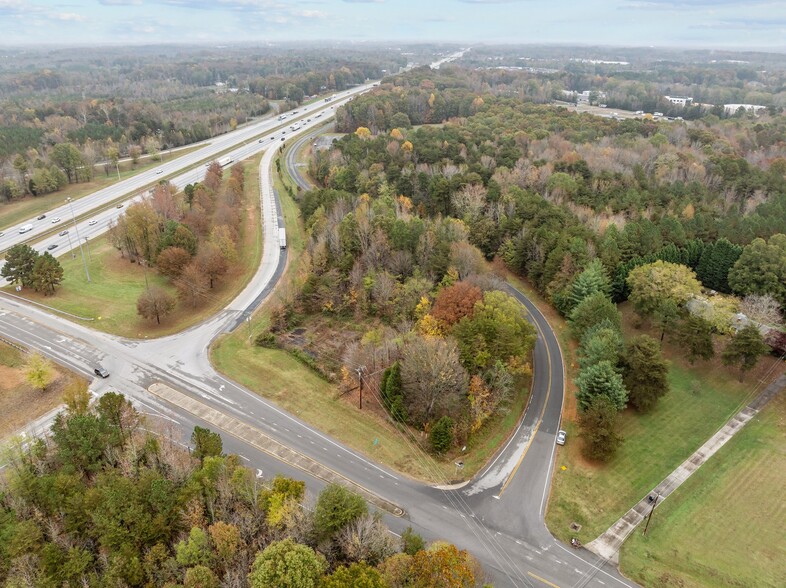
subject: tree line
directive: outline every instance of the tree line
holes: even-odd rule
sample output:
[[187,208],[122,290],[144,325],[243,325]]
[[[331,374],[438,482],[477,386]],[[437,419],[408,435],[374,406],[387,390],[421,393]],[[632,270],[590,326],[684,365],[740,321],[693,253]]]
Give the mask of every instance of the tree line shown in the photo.
[[471,554],[441,540],[428,544],[409,528],[398,539],[389,532],[378,512],[370,512],[365,501],[342,486],[330,484],[314,498],[307,493],[304,482],[280,476],[262,480],[236,456],[224,454],[220,435],[207,429],[195,427],[188,450],[180,446],[179,433],[147,420],[120,394],[108,392],[91,405],[87,387],[77,386],[67,398],[68,408],[56,417],[49,436],[14,445],[5,452],[6,469],[0,486],[0,580],[6,586],[118,586],[206,588],[230,587],[273,588],[288,586],[335,588],[349,586],[425,588],[431,586],[479,587],[485,573]]

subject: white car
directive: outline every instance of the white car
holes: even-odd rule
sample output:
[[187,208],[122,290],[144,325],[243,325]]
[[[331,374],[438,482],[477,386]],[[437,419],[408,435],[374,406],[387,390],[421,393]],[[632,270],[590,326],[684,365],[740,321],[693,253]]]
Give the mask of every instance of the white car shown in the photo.
[[61,221],[60,217],[54,217],[51,222],[53,224],[55,224]]
[[93,226],[97,224],[98,221],[95,219],[91,219],[88,223],[89,226]]
[[560,445],[564,445],[566,440],[567,433],[563,430],[559,430],[556,439],[556,444]]
[[158,175],[163,173],[163,171],[164,170],[160,169],[156,171],[157,176]]

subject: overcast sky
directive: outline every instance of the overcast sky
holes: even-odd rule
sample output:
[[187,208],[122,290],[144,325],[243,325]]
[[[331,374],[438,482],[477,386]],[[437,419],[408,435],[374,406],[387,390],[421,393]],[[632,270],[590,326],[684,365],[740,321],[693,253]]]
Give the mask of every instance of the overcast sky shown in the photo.
[[0,44],[77,43],[182,43],[343,39],[349,40],[450,41],[473,43],[544,43],[636,45],[786,49],[786,0],[364,0],[0,0]]

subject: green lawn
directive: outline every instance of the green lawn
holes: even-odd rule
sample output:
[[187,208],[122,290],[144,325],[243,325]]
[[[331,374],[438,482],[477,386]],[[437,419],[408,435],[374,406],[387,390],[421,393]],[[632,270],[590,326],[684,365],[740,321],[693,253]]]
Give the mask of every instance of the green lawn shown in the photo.
[[731,586],[738,587],[786,587],[786,543],[783,525],[786,518],[786,501],[782,495],[786,486],[786,398],[781,393],[739,433],[655,511],[647,536],[638,531],[625,543],[621,552],[621,567],[625,574],[646,586],[703,587]]
[[614,458],[605,465],[586,463],[580,455],[575,425],[567,430],[572,433],[566,446],[558,451],[551,500],[546,520],[550,530],[563,540],[572,534],[569,528],[571,521],[583,525],[578,537],[586,543],[600,534],[700,446],[735,412],[748,389],[736,381],[716,376],[703,369],[691,371],[674,364],[670,370],[671,392],[661,400],[651,413],[641,415],[629,408],[621,414],[621,431],[624,441]]
[[[239,262],[214,288],[205,302],[194,309],[189,305],[178,304],[176,310],[159,325],[137,316],[136,301],[146,287],[144,268],[121,257],[104,236],[91,241],[88,265],[91,281],[87,282],[81,257],[77,249],[75,259],[69,253],[58,258],[64,270],[64,280],[54,296],[46,296],[30,291],[23,291],[22,295],[36,301],[79,316],[94,319],[89,325],[103,331],[131,338],[159,337],[178,332],[207,318],[220,310],[243,289],[255,272],[261,258],[262,239],[259,224],[258,169],[259,155],[247,164],[245,173],[247,201],[238,251]],[[176,291],[169,281],[154,270],[148,269],[146,273],[150,285],[158,285],[176,296]]]
[[[107,175],[102,168],[97,167],[93,181],[84,183],[70,185],[59,191],[41,196],[33,197],[0,205],[0,229],[4,229],[22,221],[46,212],[64,203],[65,199],[69,197],[76,199],[89,195],[96,191],[118,182],[117,172],[113,169]],[[144,156],[138,165],[132,166],[130,162],[123,162],[119,164],[121,181],[156,166],[161,165],[161,161],[153,161]],[[176,156],[184,155],[200,147],[193,147],[176,152]],[[170,157],[168,153],[164,155],[167,162]]]

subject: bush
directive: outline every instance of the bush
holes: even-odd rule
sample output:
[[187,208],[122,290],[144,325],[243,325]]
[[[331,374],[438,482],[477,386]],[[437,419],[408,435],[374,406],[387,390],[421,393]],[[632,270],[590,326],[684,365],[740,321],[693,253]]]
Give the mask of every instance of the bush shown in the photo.
[[257,335],[254,342],[256,346],[267,348],[277,348],[278,346],[276,336],[271,332],[266,330]]
[[454,420],[447,416],[442,416],[434,425],[430,433],[429,438],[433,451],[440,455],[449,450],[453,443],[453,434]]

